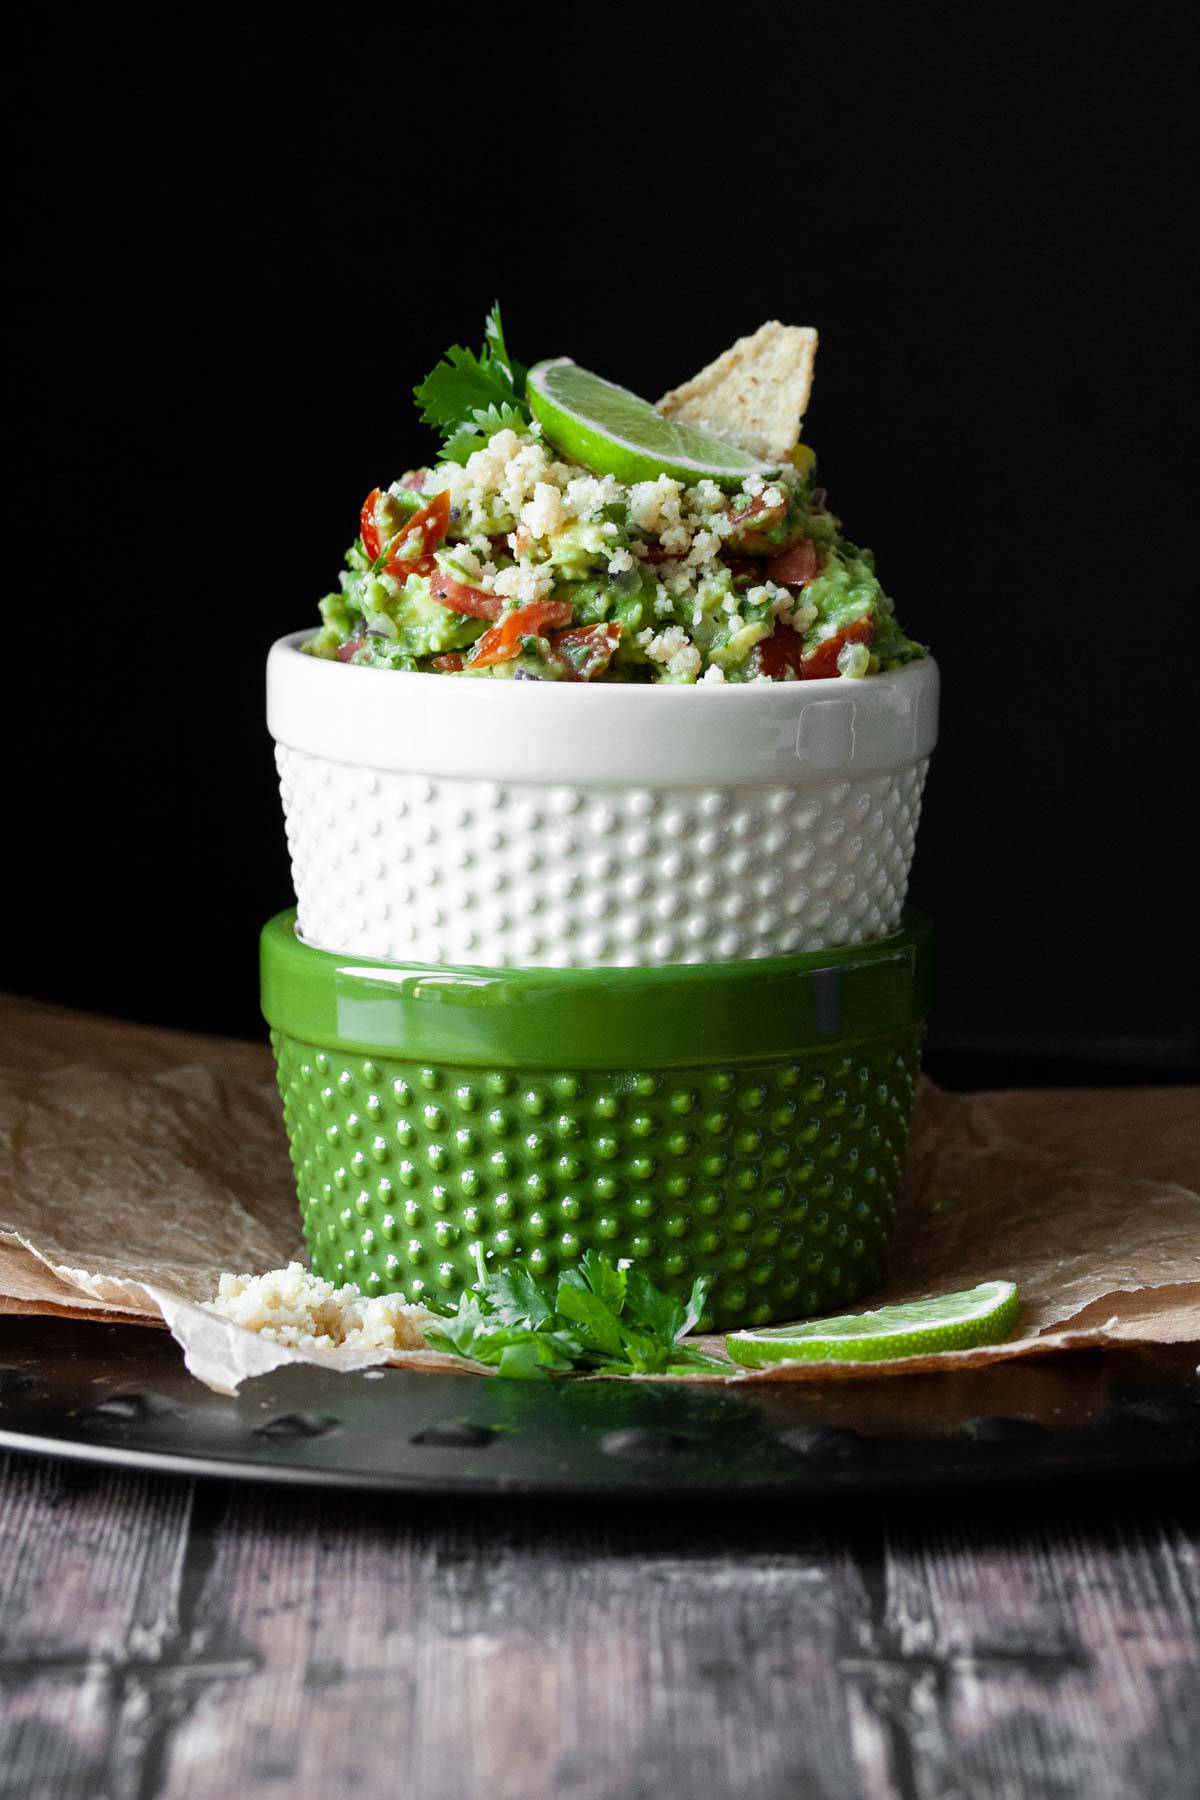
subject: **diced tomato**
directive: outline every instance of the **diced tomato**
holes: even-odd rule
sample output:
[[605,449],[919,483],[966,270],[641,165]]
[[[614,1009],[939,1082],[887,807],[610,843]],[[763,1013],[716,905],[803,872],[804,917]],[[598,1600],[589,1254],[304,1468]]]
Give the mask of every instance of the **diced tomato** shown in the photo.
[[572,608],[569,603],[549,600],[530,603],[505,614],[500,622],[488,630],[479,638],[468,659],[471,668],[487,666],[514,659],[520,653],[520,642],[523,637],[539,635],[546,629],[565,625],[570,621]]
[[439,656],[433,657],[434,666],[446,672],[460,673],[464,665],[464,659],[461,653],[454,652]]
[[621,639],[623,628],[619,622],[611,621],[552,633],[550,640],[553,647],[571,669],[573,679],[587,681],[606,670]]
[[805,650],[802,637],[790,627],[778,626],[770,637],[762,641],[758,648],[761,672],[779,680],[789,667],[799,679],[831,678],[838,675],[838,657],[842,648],[849,643],[869,643],[873,635],[873,621],[868,616],[854,622],[835,635]]
[[845,645],[855,643],[869,644],[873,635],[874,626],[871,617],[864,617],[847,626],[834,636],[820,643],[804,654],[799,674],[806,679],[834,677],[838,674],[838,656]]
[[767,564],[767,575],[773,582],[790,587],[801,587],[815,578],[819,569],[819,560],[814,542],[808,538],[804,538],[773,558]]
[[792,628],[777,624],[773,632],[757,646],[760,671],[774,679],[784,678],[789,668],[799,677],[803,651],[803,639]]
[[378,513],[382,495],[378,487],[367,496],[360,511],[360,533],[365,553],[372,564],[377,563],[386,548],[390,552],[384,565],[384,572],[403,578],[412,573],[432,573],[432,551],[446,536],[450,520],[450,498],[448,490],[436,496],[420,509],[390,541],[381,538]]
[[503,608],[502,598],[476,587],[459,582],[435,566],[430,576],[431,594],[434,599],[451,610],[469,616],[491,620],[499,618]]
[[762,494],[752,498],[748,506],[734,515],[734,530],[730,537],[743,547],[755,550],[766,547],[761,534],[783,521],[786,516],[786,502],[781,500],[777,505],[768,506]]
[[360,510],[360,534],[365,552],[369,560],[373,563],[377,560],[381,549],[378,526],[376,518],[376,509],[381,496],[381,491],[377,486],[367,497]]
[[432,499],[412,517],[397,535],[395,545],[384,566],[384,572],[402,578],[411,573],[432,574],[431,558],[434,547],[445,538],[450,518],[450,491],[444,491]]
[[761,493],[752,497],[744,508],[739,508],[733,515],[735,524],[744,524],[768,510],[765,500]]

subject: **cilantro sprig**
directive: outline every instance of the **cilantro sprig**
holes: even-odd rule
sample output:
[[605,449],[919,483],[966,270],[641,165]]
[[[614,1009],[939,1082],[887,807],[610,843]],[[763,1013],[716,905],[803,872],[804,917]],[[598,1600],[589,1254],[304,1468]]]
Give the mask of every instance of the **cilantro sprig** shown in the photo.
[[442,459],[463,463],[499,429],[525,430],[533,418],[525,399],[526,368],[508,353],[498,301],[485,319],[483,346],[477,354],[462,346],[453,344],[414,392],[421,409],[421,421],[443,433]]
[[686,1302],[657,1289],[644,1274],[592,1250],[584,1253],[577,1268],[562,1271],[555,1282],[540,1279],[522,1262],[488,1269],[480,1245],[474,1246],[478,1281],[460,1297],[457,1310],[444,1316],[437,1327],[424,1331],[428,1345],[494,1367],[500,1376],[527,1378],[586,1371],[613,1374],[674,1374],[699,1370],[728,1373],[728,1365],[682,1342],[700,1321],[707,1290],[706,1280],[697,1279]]

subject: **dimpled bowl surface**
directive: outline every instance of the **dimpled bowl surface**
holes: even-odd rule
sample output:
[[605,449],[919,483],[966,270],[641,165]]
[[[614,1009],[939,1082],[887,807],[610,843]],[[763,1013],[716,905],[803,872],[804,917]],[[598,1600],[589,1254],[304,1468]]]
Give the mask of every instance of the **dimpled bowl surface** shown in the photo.
[[[461,971],[461,989],[443,990],[448,972],[346,964],[296,942],[287,918],[264,933],[264,991],[307,1243],[317,1272],[374,1293],[452,1296],[473,1278],[472,1244],[499,1260],[522,1256],[540,1274],[572,1266],[589,1246],[635,1260],[661,1286],[684,1292],[698,1273],[711,1278],[710,1319],[718,1327],[796,1318],[848,1305],[877,1285],[884,1273],[918,1072],[924,1001],[923,947],[910,933],[809,974],[805,959],[793,959],[797,998],[770,1005],[787,973],[759,976],[764,1050],[778,1051],[780,1035],[795,1034],[797,1046],[781,1053],[748,1056],[743,1049],[754,976],[741,970],[615,971],[615,979],[643,983],[614,1005],[616,1056],[587,1049],[588,999],[600,978],[571,973],[556,980],[583,985],[569,1007],[550,975],[498,978],[495,1004],[488,977]],[[462,1047],[455,1055],[349,1041],[349,1030],[386,1035],[394,1018],[410,1040],[427,1031]],[[510,1037],[512,1053],[484,1058],[488,1032]],[[664,1044],[672,1060],[632,1062],[639,1037],[651,1059]],[[718,1011],[707,1040],[701,1020],[709,998]],[[862,1022],[876,1011],[882,1028],[863,1034]],[[817,997],[813,1013],[803,1012],[809,987]],[[388,995],[402,987],[404,1012]]]
[[357,956],[507,967],[659,966],[782,956],[877,939],[896,929],[905,898],[929,757],[936,738],[938,677],[932,661],[861,681],[819,681],[732,688],[684,689],[466,681],[327,663],[300,654],[301,634],[274,646],[268,665],[268,699],[301,927],[307,942]]
[[352,1281],[366,1292],[453,1296],[474,1278],[471,1244],[500,1260],[521,1256],[541,1275],[573,1266],[588,1246],[633,1259],[659,1284],[679,1291],[702,1272],[711,1278],[710,1315],[717,1328],[797,1318],[851,1303],[877,1285],[884,1274],[919,1062],[920,1034],[909,1030],[844,1053],[796,1057],[769,1064],[643,1071],[524,1073],[329,1052],[272,1033],[308,1248],[315,1270],[333,1282]]

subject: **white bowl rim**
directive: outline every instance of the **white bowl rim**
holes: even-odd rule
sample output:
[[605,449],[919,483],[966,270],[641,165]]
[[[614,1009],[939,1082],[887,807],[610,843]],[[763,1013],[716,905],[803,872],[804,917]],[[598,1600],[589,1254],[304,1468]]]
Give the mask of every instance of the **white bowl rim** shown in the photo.
[[270,648],[267,664],[268,726],[277,743],[331,761],[379,770],[505,781],[659,788],[818,780],[907,766],[929,755],[936,743],[939,673],[932,657],[862,679],[828,678],[782,683],[596,684],[477,682],[416,671],[374,669],[305,655],[300,647],[313,636],[312,628],[283,636]]

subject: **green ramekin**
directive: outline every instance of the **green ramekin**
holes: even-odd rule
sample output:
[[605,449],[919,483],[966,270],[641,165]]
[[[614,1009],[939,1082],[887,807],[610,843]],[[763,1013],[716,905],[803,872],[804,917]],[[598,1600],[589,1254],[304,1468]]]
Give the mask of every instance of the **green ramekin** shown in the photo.
[[651,968],[495,970],[375,962],[316,950],[296,938],[294,911],[272,919],[262,936],[262,1006],[271,1031],[307,1242],[315,1270],[373,1293],[401,1290],[411,1298],[452,1295],[474,1278],[473,1243],[495,1258],[523,1256],[539,1274],[573,1265],[588,1246],[637,1261],[658,1285],[684,1292],[698,1273],[711,1278],[709,1326],[723,1328],[810,1316],[855,1301],[883,1278],[909,1126],[929,989],[929,927],[909,910],[898,933],[868,945],[774,960]]

